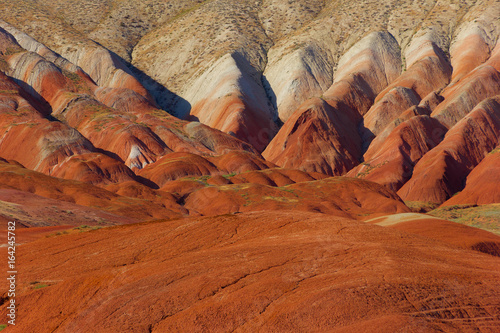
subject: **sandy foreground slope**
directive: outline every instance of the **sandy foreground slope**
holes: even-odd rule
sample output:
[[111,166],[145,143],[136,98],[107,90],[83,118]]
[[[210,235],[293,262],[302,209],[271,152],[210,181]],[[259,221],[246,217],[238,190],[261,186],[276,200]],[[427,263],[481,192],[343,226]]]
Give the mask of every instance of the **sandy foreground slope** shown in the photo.
[[115,227],[42,238],[19,247],[19,326],[8,330],[20,332],[92,332],[251,331],[276,331],[395,332],[400,331],[423,332],[459,332],[471,331],[494,332],[499,330],[499,257],[450,245],[428,238],[348,219],[313,213],[292,213],[254,212],[232,215],[185,219]]

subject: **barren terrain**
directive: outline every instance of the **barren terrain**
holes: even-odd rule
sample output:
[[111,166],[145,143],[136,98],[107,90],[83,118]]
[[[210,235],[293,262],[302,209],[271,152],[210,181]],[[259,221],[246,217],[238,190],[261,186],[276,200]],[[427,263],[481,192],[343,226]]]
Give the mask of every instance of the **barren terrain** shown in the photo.
[[[8,221],[17,221],[18,325],[5,328],[6,332],[161,332],[185,331],[250,332],[330,331],[337,332],[495,332],[500,330],[500,28],[500,0],[364,0],[360,1],[278,0],[130,0],[0,0],[0,215],[2,259],[7,257],[6,227]],[[2,283],[0,291],[0,331],[11,299]]]

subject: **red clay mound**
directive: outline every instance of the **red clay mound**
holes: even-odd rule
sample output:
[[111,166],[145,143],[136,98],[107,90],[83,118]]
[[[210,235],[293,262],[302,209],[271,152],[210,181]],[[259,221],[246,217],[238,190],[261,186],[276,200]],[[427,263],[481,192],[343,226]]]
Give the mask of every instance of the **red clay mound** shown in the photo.
[[138,171],[138,175],[152,181],[160,187],[165,186],[168,182],[187,177],[197,177],[213,175],[224,175],[229,178],[232,175],[243,172],[254,171],[276,166],[266,161],[258,155],[245,151],[231,151],[223,155],[215,156],[202,156],[185,152],[179,152],[167,154],[154,163],[148,165],[143,169]]
[[[121,162],[103,154],[97,153],[97,149],[84,137],[78,132],[63,122],[48,120],[27,100],[21,96],[22,89],[4,75],[0,74],[0,123],[0,134],[2,138],[0,145],[0,153],[3,158],[17,161],[28,168],[48,174],[53,174],[61,177],[101,184],[119,181],[130,181],[135,179],[135,175]],[[76,170],[68,168],[75,165],[74,161],[78,161]],[[62,166],[66,170],[61,170]]]
[[182,129],[185,133],[185,137],[189,138],[188,142],[191,144],[198,144],[208,150],[218,155],[224,154],[232,150],[242,150],[252,152],[256,154],[258,153],[256,149],[249,144],[238,139],[233,136],[207,126],[198,122],[183,122],[169,115],[170,119],[174,119],[183,125]]
[[273,163],[266,161],[258,155],[245,151],[232,151],[222,155],[209,158],[209,160],[216,165],[218,169],[227,174],[234,173],[240,173],[242,172],[260,170],[275,167]]
[[165,143],[146,126],[136,123],[133,117],[117,110],[112,109],[87,96],[78,96],[73,99],[68,101],[68,105],[64,108],[62,113],[56,112],[55,115],[62,119],[85,136],[95,147],[109,151],[115,154],[130,167],[142,168],[144,166],[155,161],[158,155],[170,152]]
[[277,132],[277,127],[275,123],[272,107],[268,102],[260,78],[261,74],[250,63],[247,58],[238,52],[229,52],[219,58],[210,68],[189,84],[191,86],[186,97],[192,105],[185,108],[181,107],[178,113],[189,119],[196,119],[209,126],[230,134],[251,144],[258,150],[262,151]]
[[[221,207],[224,207],[225,191],[219,191],[221,186],[235,184],[240,184],[242,188],[262,188],[255,185],[265,185],[275,187],[280,187],[301,182],[305,182],[328,178],[328,176],[318,173],[308,173],[297,170],[289,169],[274,168],[261,170],[243,172],[238,174],[234,173],[227,174],[227,171],[220,171],[215,174],[200,176],[190,176],[167,182],[162,186],[161,191],[166,192],[173,193],[178,202],[182,202],[193,192],[211,185],[216,187],[215,194],[211,192],[214,198],[210,202],[202,201],[210,205],[217,205],[215,201],[222,201]],[[214,210],[213,214],[220,214],[221,212],[218,208]],[[199,208],[194,207],[195,211],[190,214],[196,214]],[[121,186],[113,184],[106,188]],[[213,160],[217,161],[219,157],[215,157]],[[256,195],[263,195],[263,193],[256,193]],[[235,197],[228,200],[233,201]],[[222,212],[227,212],[224,208]],[[292,205],[289,209],[293,209]]]
[[365,153],[363,157],[365,161],[371,159],[373,155],[377,153],[385,143],[385,142],[388,137],[394,130],[397,127],[402,123],[407,121],[417,116],[429,115],[431,112],[427,107],[413,106],[403,112],[386,125],[384,129],[372,140],[370,138],[370,133],[367,133],[365,130],[361,129],[365,139],[363,143],[363,147],[367,148]]
[[9,63],[13,70],[6,73],[21,81],[24,85],[28,85],[30,89],[25,89],[35,98],[47,102],[54,109],[64,108],[69,97],[68,94],[78,91],[76,82],[82,86],[78,86],[80,91],[90,92],[93,86],[87,85],[87,82],[81,79],[78,74],[65,71],[66,75],[73,77],[75,82],[74,82],[64,75],[62,70],[52,63],[36,53],[30,52],[23,52],[9,57]]
[[[267,145],[277,131],[276,125],[265,111],[248,105],[246,101],[242,100],[243,94],[233,93],[214,100],[206,99],[198,101],[192,108],[190,112],[192,119],[199,119],[209,126],[231,134],[240,139],[253,145],[257,150],[262,151]],[[207,110],[211,110],[208,116],[204,114]]]
[[419,104],[420,99],[412,89],[397,86],[384,95],[381,99],[376,102],[364,116],[363,126],[368,130],[371,135],[376,136],[393,120],[399,116],[403,112],[412,106]]
[[367,160],[349,172],[346,176],[352,176],[376,182],[382,184],[395,191],[399,190],[407,180],[411,177],[414,166],[428,151],[432,149],[440,142],[441,137],[440,134],[446,133],[446,128],[436,120],[427,116],[416,116],[396,127],[380,146],[377,151],[371,150],[364,155]]
[[386,32],[373,32],[354,45],[339,61],[333,84],[323,95],[324,99],[314,98],[304,102],[288,119],[263,153],[265,158],[284,168],[296,168],[309,172],[318,172],[330,175],[342,175],[358,164],[362,154],[361,149],[361,140],[358,130],[358,123],[369,109],[378,93],[399,75],[401,66],[400,51],[393,36]]
[[467,178],[465,187],[462,191],[445,202],[443,206],[463,204],[474,204],[481,205],[495,203],[500,203],[500,147],[498,147],[485,157],[472,171]]
[[446,135],[443,141],[437,146],[426,154],[416,165],[412,177],[397,193],[406,201],[419,201],[441,203],[445,201],[457,192],[463,189],[466,177],[475,166],[497,145],[500,138],[500,105],[497,98],[482,101],[473,111],[454,126]]
[[358,117],[363,116],[369,109],[373,103],[377,95],[396,79],[397,79],[401,72],[401,51],[395,38],[388,31],[381,31],[368,34],[345,53],[339,61],[332,86],[323,94],[328,101],[336,101],[346,106]]
[[476,107],[480,102],[488,99],[500,94],[500,73],[494,67],[487,65],[482,65],[463,78],[456,84],[443,91],[442,96],[446,99],[433,111],[432,115],[449,128],[453,126]]
[[[497,257],[449,246],[434,240],[360,222],[317,214],[293,212],[267,213],[262,212],[115,227],[42,239],[24,245],[18,256],[19,269],[16,300],[19,304],[16,331],[42,333],[57,330],[71,332],[119,332],[272,331],[279,332],[302,331],[324,331],[355,332],[368,331],[395,332],[399,331],[452,332],[480,331],[491,332],[500,330],[500,271]],[[4,299],[0,314],[5,317],[7,304]]]
[[162,157],[155,163],[148,165],[137,174],[152,181],[160,187],[171,181],[188,176],[192,176],[194,177],[208,175],[219,172],[218,171],[217,167],[212,163],[203,157],[189,153],[171,153]]
[[118,109],[106,106],[87,96],[78,96],[69,102],[61,116],[72,126],[83,134],[97,147],[114,153],[131,168],[140,169],[156,161],[161,157],[172,152],[186,152],[209,155],[222,154],[235,150],[247,151],[258,155],[255,149],[243,142],[226,134],[199,124],[182,121],[162,111],[150,107],[143,109],[130,107],[134,110],[130,110],[118,103],[111,104]]
[[309,172],[318,172],[330,175],[342,175],[358,164],[361,156],[361,141],[357,129],[356,122],[337,104],[333,107],[323,100],[315,98],[303,103],[299,108],[287,121],[262,154],[266,159],[284,168],[294,168]]
[[[28,52],[20,46],[12,35],[2,29],[0,33],[0,60],[6,73],[17,80],[22,90],[2,73],[2,91],[22,96],[24,101],[18,97],[9,104],[31,104],[31,112],[37,116],[36,122],[29,122],[30,128],[44,121],[43,117],[56,118],[64,122],[64,127],[73,129],[73,137],[81,134],[81,141],[85,141],[87,151],[75,151],[70,142],[62,157],[60,152],[50,158],[51,165],[37,165],[36,170],[50,174],[52,165],[61,164],[63,158],[76,154],[93,152],[97,149],[107,151],[106,155],[110,156],[134,170],[140,169],[173,151],[200,154],[223,154],[233,150],[243,150],[258,153],[253,147],[231,136],[207,127],[182,121],[155,108],[151,97],[144,87],[133,77],[126,73],[126,68],[115,61],[114,57],[103,50],[99,51],[86,50],[88,56],[103,57],[95,67],[89,64],[100,58],[89,58],[84,61],[83,67],[90,69],[95,82],[78,67],[53,52],[43,45],[5,24],[12,33],[23,40],[22,46],[36,52]],[[111,174],[100,182],[105,183],[124,176],[112,174],[117,170],[125,170],[124,166],[117,166],[109,170],[103,170],[102,174]],[[43,142],[37,149],[45,150],[43,158],[39,152],[31,158],[41,161],[48,155],[46,146],[54,147],[53,143]],[[21,157],[7,154],[6,158],[21,160],[24,165],[33,169],[33,166]],[[99,174],[74,178],[83,181],[91,180],[96,182]],[[59,174],[76,176],[81,172],[73,170],[62,170]],[[96,170],[96,163],[84,167],[80,162],[76,169]],[[4,150],[15,150],[14,143],[6,141]],[[17,118],[2,121],[6,123],[22,123],[24,119]],[[34,137],[48,136],[42,133],[35,133]],[[20,141],[26,141],[21,137],[27,133],[13,133],[21,136]],[[72,136],[55,133],[60,138]],[[64,167],[71,168],[76,163],[69,163]],[[33,142],[26,145],[32,150]],[[110,160],[102,164],[112,164]],[[9,82],[8,88],[3,80]],[[44,128],[48,133],[52,130]],[[14,106],[10,109],[20,109]]]
[[487,60],[490,53],[490,48],[483,35],[481,34],[479,29],[470,33],[465,33],[463,37],[458,39],[456,43],[450,48],[451,64],[453,68],[452,83],[455,83]]
[[116,183],[130,181],[134,181],[136,178],[135,174],[124,164],[106,155],[95,153],[91,153],[89,154],[81,154],[76,156],[72,156],[62,164],[55,166],[51,174],[54,177],[77,180],[91,184],[103,184]]
[[[156,192],[154,196],[149,195],[146,199],[139,197],[129,197],[116,194],[99,187],[86,183],[70,180],[65,180],[48,176],[22,167],[17,164],[4,161],[0,161],[0,187],[7,189],[14,189],[35,194],[47,198],[72,203],[83,206],[90,207],[114,214],[124,216],[142,221],[154,218],[169,218],[180,217],[186,212],[183,208],[178,206],[172,196],[164,193]],[[32,217],[46,222],[46,216]],[[135,187],[143,187],[145,186],[133,181]],[[119,188],[125,185],[110,185]],[[145,190],[137,192],[142,195]],[[148,188],[147,191],[153,191]]]
[[420,40],[419,46],[414,47],[413,51],[416,55],[409,65],[407,71],[404,72],[377,96],[376,102],[396,87],[402,87],[412,89],[421,98],[423,98],[432,92],[443,88],[449,83],[452,72],[452,69],[443,52],[435,43],[428,40]]
[[95,90],[95,95],[97,100],[109,107],[126,112],[147,112],[155,109],[153,104],[145,97],[130,89],[116,88],[108,88],[110,87],[102,88],[102,87]]
[[312,181],[320,179],[329,178],[326,175],[318,173],[307,173],[299,170],[275,168],[273,169],[268,169],[260,171],[253,171],[240,174],[229,178],[231,182],[235,184],[254,183],[263,185],[276,186],[280,187],[300,182]]
[[128,217],[107,213],[101,210],[89,207],[78,205],[70,202],[45,198],[28,192],[9,189],[0,189],[0,214],[10,221],[16,221],[18,228],[24,227],[67,226],[78,226],[82,225],[97,226],[107,226],[111,225],[135,223],[140,222],[140,220]]
[[352,218],[359,218],[374,214],[405,212],[410,211],[395,193],[378,184],[358,179],[342,177],[337,177],[314,181],[298,183],[282,187],[274,187],[276,183],[260,185],[259,180],[255,183],[214,186],[202,186],[187,196],[184,207],[193,212],[197,212],[203,215],[215,215],[239,212],[244,212],[266,210],[294,210],[323,213]]

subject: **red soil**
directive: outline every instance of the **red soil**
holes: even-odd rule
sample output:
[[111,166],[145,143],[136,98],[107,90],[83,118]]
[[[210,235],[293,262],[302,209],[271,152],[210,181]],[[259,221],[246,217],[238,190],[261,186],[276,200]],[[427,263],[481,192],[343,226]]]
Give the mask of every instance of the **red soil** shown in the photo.
[[412,214],[414,217],[405,218],[404,215],[398,222],[398,216],[396,215],[374,219],[369,222],[371,223],[378,224],[409,233],[423,236],[437,240],[441,242],[457,246],[463,248],[474,250],[495,256],[500,257],[500,236],[491,233],[480,229],[445,220],[428,217],[422,214]]
[[[252,331],[334,331],[338,332],[389,331],[461,332],[478,330],[492,332],[500,328],[499,308],[500,276],[498,258],[391,229],[346,219],[308,213],[253,213],[114,227],[41,239],[24,245],[18,256],[18,317],[16,332],[50,332],[56,329],[71,332],[86,332],[90,328],[93,332]],[[6,303],[0,307],[0,315],[5,316]]]

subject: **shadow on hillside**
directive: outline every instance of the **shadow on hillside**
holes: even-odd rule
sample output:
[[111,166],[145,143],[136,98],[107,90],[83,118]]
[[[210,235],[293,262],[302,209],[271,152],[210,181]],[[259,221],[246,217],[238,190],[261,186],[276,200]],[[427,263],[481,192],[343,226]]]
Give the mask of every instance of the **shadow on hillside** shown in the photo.
[[364,119],[362,119],[358,125],[358,132],[361,138],[362,142],[362,156],[360,162],[364,162],[364,158],[363,155],[365,154],[374,138],[375,138],[375,134],[369,129],[364,125]]
[[8,76],[22,89],[20,92],[20,96],[27,100],[27,101],[39,111],[46,117],[50,116],[52,112],[52,107],[32,86],[25,82],[21,80],[14,77]]
[[185,115],[188,115],[192,105],[186,100],[180,96],[174,93],[157,81],[135,66],[112,51],[106,48],[110,52],[111,56],[118,60],[120,62],[129,70],[129,74],[133,75],[149,92],[153,97],[157,105],[156,106],[172,115],[183,119]]

